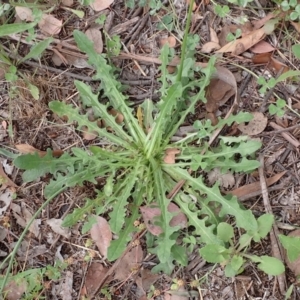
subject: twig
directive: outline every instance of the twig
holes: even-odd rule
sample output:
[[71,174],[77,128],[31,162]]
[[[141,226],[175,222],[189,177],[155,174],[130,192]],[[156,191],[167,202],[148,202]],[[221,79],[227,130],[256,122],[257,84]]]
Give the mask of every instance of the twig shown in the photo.
[[[258,191],[251,193],[248,194],[244,196],[238,197],[238,199],[240,202],[244,202],[248,200],[253,198],[254,197],[261,195],[261,190],[258,190]],[[279,184],[268,188],[268,192],[271,192],[284,189],[286,186],[286,184]]]
[[[283,137],[288,141],[294,146],[297,148],[300,146],[300,142],[296,139],[289,133],[285,132],[281,132],[282,137]],[[270,126],[274,128],[275,129],[279,130],[284,129],[281,126],[273,122],[270,122]]]
[[[147,76],[138,63],[134,58],[133,61],[134,63],[143,75],[143,76],[147,77]],[[125,51],[128,53],[129,53],[129,51],[123,42],[121,42]]]
[[287,128],[284,128],[272,131],[267,132],[263,132],[263,133],[256,135],[259,136],[269,136],[271,134],[277,134],[285,132],[291,131],[295,129],[300,128],[300,124],[296,124],[296,125],[291,126]]
[[[137,27],[135,26],[128,34],[125,38],[124,43],[126,43],[127,47],[129,47],[132,43],[133,41],[136,37],[141,31],[144,27],[148,20],[149,16],[149,14],[147,14],[138,22],[138,26]],[[129,42],[128,40],[129,38]]]
[[[264,157],[261,153],[259,160],[261,165],[258,170],[260,179],[262,193],[263,201],[266,213],[268,213],[273,214],[269,199],[266,182],[264,175]],[[279,231],[277,226],[276,223],[274,223],[270,232],[270,237],[272,248],[273,256],[282,261],[284,256],[283,255],[284,253],[281,245],[277,239],[279,235]],[[286,281],[285,272],[282,274],[277,276],[277,279],[279,286],[280,291],[283,296],[286,291]]]

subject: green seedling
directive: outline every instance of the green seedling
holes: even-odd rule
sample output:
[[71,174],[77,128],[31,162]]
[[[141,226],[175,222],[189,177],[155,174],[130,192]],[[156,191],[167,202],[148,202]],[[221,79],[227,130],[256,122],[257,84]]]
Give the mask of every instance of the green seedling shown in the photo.
[[269,111],[270,115],[277,115],[278,117],[282,117],[285,113],[285,109],[284,109],[286,105],[286,101],[282,99],[277,99],[276,103],[274,104],[270,104],[269,107]]
[[281,5],[282,10],[285,11],[289,12],[288,19],[293,20],[291,21],[299,20],[300,14],[300,5],[297,0],[286,0],[282,1],[280,5]]
[[240,37],[241,37],[242,33],[241,29],[237,29],[235,33],[229,33],[226,38],[226,41],[230,42],[235,40]]

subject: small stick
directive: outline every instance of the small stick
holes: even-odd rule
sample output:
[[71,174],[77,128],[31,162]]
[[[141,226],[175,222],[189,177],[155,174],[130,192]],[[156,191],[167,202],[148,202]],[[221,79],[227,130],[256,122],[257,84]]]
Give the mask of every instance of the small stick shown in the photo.
[[[147,77],[147,76],[138,63],[134,58],[133,60],[134,64],[135,64],[143,75],[143,76]],[[131,53],[129,51],[123,42],[122,43],[122,44],[124,48],[124,49],[127,53]]]
[[264,132],[257,135],[258,136],[269,136],[271,134],[277,134],[285,132],[291,131],[300,127],[300,124],[296,124],[296,125],[291,126],[287,128],[284,128],[269,132]]
[[[281,132],[282,137],[283,137],[288,141],[294,146],[297,148],[300,146],[300,142],[291,135],[290,133],[286,132]],[[270,126],[274,128],[275,129],[280,130],[284,128],[279,125],[273,122],[270,122]]]

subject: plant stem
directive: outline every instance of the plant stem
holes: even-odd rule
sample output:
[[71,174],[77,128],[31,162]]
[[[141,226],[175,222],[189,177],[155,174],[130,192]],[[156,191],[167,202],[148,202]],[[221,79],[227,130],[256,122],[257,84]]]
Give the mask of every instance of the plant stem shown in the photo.
[[189,5],[189,9],[187,19],[183,41],[181,48],[181,57],[179,69],[176,80],[176,82],[181,82],[182,75],[184,63],[184,59],[186,54],[187,42],[187,40],[189,32],[191,20],[192,12],[194,1],[195,0],[191,0]]
[[[42,211],[50,202],[50,201],[64,190],[64,188],[57,191],[42,204],[40,208],[36,211],[24,229],[20,237],[13,250],[7,258],[7,259],[10,258],[9,264],[6,270],[6,273],[2,281],[2,283],[0,289],[0,299],[6,284],[9,277],[10,272],[12,268],[13,262],[17,252],[24,238],[30,227],[33,222]],[[0,267],[0,268],[3,267],[4,262],[5,264],[6,258],[2,263]]]

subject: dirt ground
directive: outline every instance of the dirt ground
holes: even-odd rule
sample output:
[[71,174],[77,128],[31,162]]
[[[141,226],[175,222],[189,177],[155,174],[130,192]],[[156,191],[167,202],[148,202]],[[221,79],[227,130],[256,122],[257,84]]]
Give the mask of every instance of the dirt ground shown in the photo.
[[[74,125],[52,113],[47,104],[53,100],[60,100],[80,106],[74,80],[88,82],[95,92],[100,84],[92,79],[94,70],[88,66],[86,56],[78,51],[72,37],[73,30],[78,29],[85,32],[92,27],[103,34],[94,38],[99,53],[113,53],[112,61],[118,69],[119,76],[132,107],[136,109],[145,99],[159,100],[159,55],[162,45],[168,42],[179,57],[186,16],[186,1],[156,1],[166,7],[155,12],[147,6],[141,7],[136,3],[133,8],[126,7],[124,1],[115,0],[104,9],[98,12],[89,6],[81,6],[78,1],[45,2],[47,8],[52,7],[51,15],[61,21],[63,25],[39,60],[30,59],[18,65],[19,78],[12,84],[4,76],[8,71],[3,67],[0,85],[0,147],[15,153],[31,151],[25,144],[41,151],[50,149],[68,151],[73,145],[85,149],[90,145],[97,145],[100,141],[75,129]],[[150,269],[158,262],[155,256],[144,253],[136,271],[123,272],[124,263],[103,261],[89,233],[81,234],[82,223],[60,232],[59,222],[70,212],[84,204],[86,198],[92,199],[96,195],[94,189],[103,186],[100,181],[98,186],[88,184],[67,190],[55,198],[39,216],[27,234],[18,251],[13,267],[13,273],[54,265],[56,261],[67,264],[61,270],[60,278],[39,277],[42,288],[29,299],[90,299],[92,294],[94,299],[202,299],[206,300],[221,299],[284,299],[282,292],[295,285],[290,299],[300,299],[295,273],[289,269],[280,277],[268,276],[249,263],[241,274],[233,278],[226,278],[222,266],[209,264],[201,258],[197,248],[190,256],[187,268],[176,267],[172,275],[150,273]],[[282,81],[263,95],[257,82],[257,76],[278,77],[287,70],[299,70],[299,61],[293,56],[291,46],[299,41],[299,27],[287,21],[280,21],[272,33],[261,37],[253,46],[236,53],[229,51],[219,55],[219,64],[233,74],[237,84],[238,111],[257,113],[254,125],[246,126],[245,133],[261,140],[263,146],[257,155],[264,163],[261,170],[266,179],[274,178],[262,192],[259,171],[248,174],[234,174],[234,183],[223,183],[221,187],[223,193],[245,187],[238,197],[246,208],[251,208],[255,216],[260,216],[268,207],[275,216],[278,231],[251,247],[251,253],[259,255],[274,255],[274,239],[279,232],[286,234],[300,226],[299,207],[299,166],[300,126],[299,122],[300,94],[298,81]],[[0,256],[4,259],[14,248],[27,222],[44,201],[43,189],[50,180],[50,176],[44,176],[30,183],[23,183],[22,171],[12,166],[12,159],[0,155],[0,176],[6,176],[12,181],[0,187],[0,199],[3,203],[0,209]],[[212,1],[197,1],[193,15],[191,32],[199,37],[196,53],[197,62],[206,62],[216,51],[215,44],[226,45],[225,37],[230,33],[237,34],[237,28],[243,36],[254,33],[259,23],[264,24],[267,15],[277,7],[273,1],[258,0],[245,8],[230,4],[230,13],[221,18],[215,14]],[[191,126],[194,121],[209,118],[213,121],[216,116],[224,117],[231,108],[235,97],[231,89],[220,82],[215,82],[209,91],[214,108],[210,110],[200,102],[194,114],[188,117],[185,126]],[[26,40],[26,34],[11,34],[1,38],[2,50],[14,61],[28,54],[33,42]],[[267,107],[276,101],[275,94],[286,101],[289,108],[285,108],[283,116],[270,114]],[[35,28],[37,40],[42,40],[50,34],[45,27]],[[223,130],[223,135],[235,135],[239,128],[233,125]],[[36,100],[28,89],[29,82],[39,89],[39,96]],[[104,34],[120,37],[109,48]],[[13,22],[18,17],[13,4],[9,22]],[[69,8],[84,12],[84,18],[77,17]],[[136,257],[133,253],[124,260],[129,264],[134,262]],[[244,25],[237,25],[237,20],[240,16],[248,20]],[[94,23],[100,16],[107,16],[104,24]],[[8,294],[7,299],[24,299],[16,294]],[[145,240],[140,237],[141,247],[145,250]],[[249,189],[248,184],[259,183],[253,189]],[[6,200],[14,195],[14,199],[7,204]],[[4,275],[7,264],[0,271]]]

